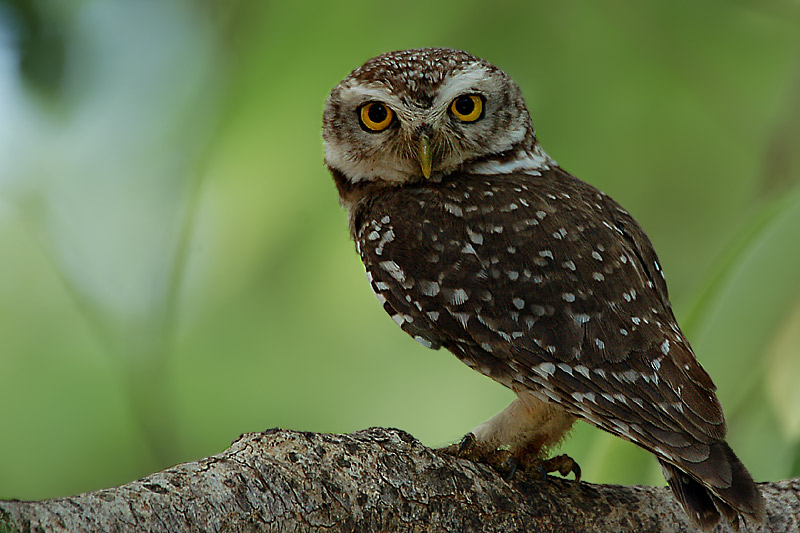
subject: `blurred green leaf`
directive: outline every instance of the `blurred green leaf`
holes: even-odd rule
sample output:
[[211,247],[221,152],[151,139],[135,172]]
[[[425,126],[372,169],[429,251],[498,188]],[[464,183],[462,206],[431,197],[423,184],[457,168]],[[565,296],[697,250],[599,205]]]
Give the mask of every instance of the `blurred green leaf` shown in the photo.
[[783,322],[776,329],[773,341],[766,354],[767,375],[766,386],[772,407],[776,412],[783,438],[793,445],[800,442],[800,295],[796,295],[793,304],[793,309],[789,309]]
[[[790,372],[779,379],[800,378],[796,369],[800,356],[795,336],[797,323],[791,314],[800,300],[800,247],[796,245],[800,226],[800,189],[796,189],[777,200],[754,219],[753,228],[729,256],[718,276],[711,281],[712,289],[704,291],[700,305],[705,312],[695,314],[690,336],[699,359],[719,387],[718,393],[728,419],[731,445],[758,479],[771,479],[789,476],[796,443],[787,432],[796,414],[796,393],[790,391],[797,382],[776,381],[778,373]],[[780,405],[777,422],[764,400],[764,387],[768,391],[775,405]],[[773,385],[784,384],[778,391],[772,390]],[[765,458],[764,448],[770,449]]]

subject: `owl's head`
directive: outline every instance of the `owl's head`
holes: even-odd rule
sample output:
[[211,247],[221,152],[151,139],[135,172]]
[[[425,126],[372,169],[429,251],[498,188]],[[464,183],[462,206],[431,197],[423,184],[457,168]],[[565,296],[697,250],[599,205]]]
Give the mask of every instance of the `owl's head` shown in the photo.
[[447,49],[418,49],[392,52],[373,58],[355,70],[332,90],[325,107],[323,122],[326,163],[353,183],[364,180],[400,183],[430,179],[436,180],[470,163],[483,161],[513,149],[531,149],[536,143],[531,121],[519,88],[504,72],[485,61],[464,52]]

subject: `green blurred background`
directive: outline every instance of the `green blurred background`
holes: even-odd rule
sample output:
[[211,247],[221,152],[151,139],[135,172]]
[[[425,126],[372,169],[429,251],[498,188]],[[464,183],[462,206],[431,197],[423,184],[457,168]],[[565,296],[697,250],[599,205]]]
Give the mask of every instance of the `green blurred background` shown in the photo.
[[[330,177],[322,164],[321,113],[329,89],[367,58],[388,50],[424,46],[460,47],[503,67],[522,86],[544,147],[563,167],[611,194],[632,212],[648,232],[661,256],[677,314],[703,365],[715,379],[729,422],[731,444],[759,481],[800,476],[800,4],[793,0],[484,2],[330,2],[314,4],[219,0],[190,1],[8,0],[0,1],[0,497],[34,499],[64,495],[120,484],[173,464],[220,452],[240,433],[278,427],[321,432],[348,432],[373,425],[406,429],[431,447],[450,443],[512,401],[512,393],[465,367],[449,353],[424,350],[385,316],[367,285]],[[588,481],[661,484],[664,480],[650,455],[581,423],[563,449],[579,460]]]

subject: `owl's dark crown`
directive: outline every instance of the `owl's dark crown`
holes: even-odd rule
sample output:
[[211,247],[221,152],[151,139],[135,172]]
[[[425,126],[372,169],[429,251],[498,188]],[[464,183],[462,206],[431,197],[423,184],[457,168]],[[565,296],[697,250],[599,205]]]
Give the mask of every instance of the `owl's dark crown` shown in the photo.
[[444,48],[419,48],[421,49],[403,50],[389,52],[371,59],[353,71],[349,77],[366,83],[375,82],[387,83],[394,92],[416,95],[416,99],[432,101],[436,90],[444,80],[469,66],[481,66],[494,71],[499,70],[489,63],[463,51]]

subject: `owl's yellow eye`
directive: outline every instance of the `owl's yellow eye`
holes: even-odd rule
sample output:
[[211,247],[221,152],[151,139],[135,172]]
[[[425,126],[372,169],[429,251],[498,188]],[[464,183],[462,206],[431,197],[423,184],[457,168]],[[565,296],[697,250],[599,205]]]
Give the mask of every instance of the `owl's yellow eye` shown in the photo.
[[463,122],[473,122],[481,118],[483,111],[483,101],[481,97],[477,95],[462,95],[453,100],[450,107],[452,114],[457,118]]
[[379,102],[371,102],[361,106],[359,113],[362,126],[373,132],[379,132],[385,130],[392,122],[394,114],[390,108]]

